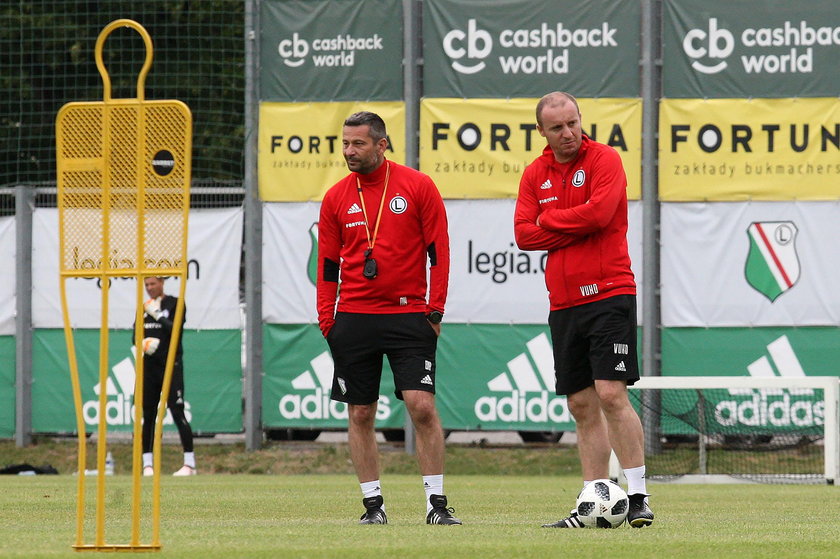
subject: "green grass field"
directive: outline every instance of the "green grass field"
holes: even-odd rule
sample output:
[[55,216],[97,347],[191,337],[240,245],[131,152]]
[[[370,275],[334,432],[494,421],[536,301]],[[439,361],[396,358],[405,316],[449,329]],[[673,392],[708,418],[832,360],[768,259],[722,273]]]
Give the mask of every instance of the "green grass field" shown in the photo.
[[[192,478],[164,477],[162,483],[161,556],[184,558],[278,557],[313,558],[398,557],[402,559],[420,558],[605,557],[612,559],[648,557],[684,558],[837,557],[840,534],[839,488],[823,486],[732,485],[685,485],[651,484],[652,506],[658,518],[652,527],[637,530],[624,526],[615,530],[552,530],[539,528],[541,523],[556,520],[572,506],[579,484],[578,476],[447,475],[446,491],[464,527],[425,526],[423,496],[418,475],[382,475],[389,526],[357,526],[356,521],[362,510],[360,493],[354,475],[202,475]],[[76,479],[73,475],[51,476],[0,476],[0,557],[80,557],[71,547],[75,540]],[[108,544],[129,542],[130,476],[118,475],[108,479]],[[94,478],[88,478],[88,490],[93,491]],[[93,518],[93,501],[89,502],[88,514]]]

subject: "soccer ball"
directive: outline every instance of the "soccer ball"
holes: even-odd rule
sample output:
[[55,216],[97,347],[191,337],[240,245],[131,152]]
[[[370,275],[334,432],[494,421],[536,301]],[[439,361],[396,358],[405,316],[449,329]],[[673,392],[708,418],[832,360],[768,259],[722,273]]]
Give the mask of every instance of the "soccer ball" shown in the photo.
[[591,482],[578,495],[576,504],[578,517],[586,527],[615,528],[621,525],[625,520],[628,512],[629,502],[626,492],[616,483],[608,479],[599,479]]

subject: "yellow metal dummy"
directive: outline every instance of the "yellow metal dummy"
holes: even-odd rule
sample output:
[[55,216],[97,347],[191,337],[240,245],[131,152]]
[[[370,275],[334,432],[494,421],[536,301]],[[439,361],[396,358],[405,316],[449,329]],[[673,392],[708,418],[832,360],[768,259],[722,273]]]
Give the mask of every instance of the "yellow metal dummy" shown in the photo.
[[[154,437],[154,476],[152,480],[151,543],[141,543],[141,438],[143,381],[143,361],[142,357],[144,278],[170,276],[181,278],[172,336],[176,341],[181,334],[187,266],[187,225],[191,168],[192,118],[186,104],[172,100],[148,101],[144,99],[145,80],[151,66],[153,53],[151,38],[140,24],[123,18],[107,25],[98,36],[95,52],[96,64],[103,81],[103,102],[70,102],[60,109],[56,122],[59,227],[60,293],[79,440],[76,551],[160,551],[160,443],[177,344],[170,344]],[[132,470],[131,541],[125,544],[108,544],[105,537],[105,464],[107,448],[106,387],[108,378],[109,290],[111,278],[135,278],[136,286],[135,348],[136,352]],[[94,278],[100,280],[102,298],[99,357],[99,421],[97,434],[95,541],[85,544],[85,500],[86,436],[78,367],[67,300],[67,279]],[[106,39],[115,29],[129,27],[141,35],[147,53],[137,81],[136,98],[111,98],[111,82],[101,56]]]

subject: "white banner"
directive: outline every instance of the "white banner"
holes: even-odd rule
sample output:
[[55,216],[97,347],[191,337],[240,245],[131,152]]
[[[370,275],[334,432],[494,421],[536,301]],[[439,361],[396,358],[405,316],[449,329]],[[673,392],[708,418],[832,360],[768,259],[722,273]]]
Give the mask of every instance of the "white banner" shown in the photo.
[[1,217],[0,222],[0,260],[3,264],[2,279],[0,283],[0,335],[15,335],[16,300],[15,295],[15,265],[17,261],[15,257],[16,245],[15,217]]
[[[542,270],[544,253],[520,251],[515,245],[513,227],[514,199],[495,200],[445,200],[449,223],[451,261],[450,282],[445,321],[452,323],[500,323],[541,324],[547,321],[549,310],[548,296]],[[318,203],[264,204],[263,317],[267,323],[303,323],[316,321],[313,259],[317,240]],[[628,235],[631,257],[637,282],[640,287],[642,215],[642,202],[630,202],[630,225]]]
[[286,203],[267,203],[263,203],[263,320],[269,324],[317,323],[315,276],[317,253],[317,223],[319,219],[320,202]]
[[[243,215],[241,207],[192,211],[189,215],[187,256],[189,261],[186,295],[187,312],[185,329],[238,329],[241,325],[239,301],[239,278]],[[58,209],[35,209],[33,217],[33,284],[32,289],[33,323],[36,328],[63,328],[63,322],[59,290],[58,251]],[[99,328],[101,324],[101,290],[97,279],[72,278],[67,280],[67,295],[71,324],[77,328]],[[119,278],[113,280],[109,296],[109,328],[132,328],[135,316],[136,284],[133,279]],[[165,290],[167,294],[178,296],[180,279],[173,278],[166,281]]]
[[840,291],[836,282],[840,274],[840,260],[837,243],[840,238],[840,205],[836,202],[781,202],[700,203],[663,203],[661,213],[661,298],[662,322],[665,327],[760,326],[836,326],[840,321]]

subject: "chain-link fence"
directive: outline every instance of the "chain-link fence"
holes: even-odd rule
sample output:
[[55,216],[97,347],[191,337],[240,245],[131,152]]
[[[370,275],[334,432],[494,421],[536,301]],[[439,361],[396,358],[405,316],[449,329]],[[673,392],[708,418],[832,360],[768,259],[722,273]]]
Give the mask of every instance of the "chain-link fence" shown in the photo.
[[[59,108],[70,101],[98,101],[103,99],[102,79],[95,65],[95,43],[100,32],[109,22],[123,18],[134,19],[148,31],[153,41],[154,60],[145,85],[145,99],[177,99],[186,103],[193,113],[193,207],[215,207],[241,203],[242,195],[244,124],[244,2],[240,0],[151,0],[136,2],[129,0],[92,1],[48,0],[4,2],[0,12],[0,135],[0,187],[23,185],[39,187],[37,205],[53,205],[55,179],[55,119]],[[137,78],[146,55],[143,39],[129,27],[115,30],[104,44],[103,59],[112,83],[112,98],[137,97]],[[8,204],[1,202],[0,211],[7,215]]]

